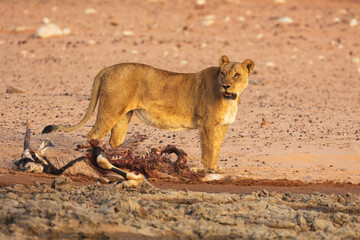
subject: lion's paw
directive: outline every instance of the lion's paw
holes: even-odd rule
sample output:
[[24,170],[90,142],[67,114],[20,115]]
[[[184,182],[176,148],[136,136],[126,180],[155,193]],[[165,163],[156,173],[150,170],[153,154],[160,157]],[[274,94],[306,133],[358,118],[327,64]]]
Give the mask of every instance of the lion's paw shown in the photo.
[[221,174],[225,173],[225,172],[224,168],[220,167],[216,167],[215,169],[203,168],[194,167],[189,170],[191,170],[198,173],[212,173]]

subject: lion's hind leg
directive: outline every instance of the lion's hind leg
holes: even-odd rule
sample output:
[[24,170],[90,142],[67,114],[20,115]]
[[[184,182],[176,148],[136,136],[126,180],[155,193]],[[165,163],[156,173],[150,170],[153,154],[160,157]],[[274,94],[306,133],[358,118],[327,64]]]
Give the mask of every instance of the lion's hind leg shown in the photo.
[[120,118],[113,127],[111,131],[110,143],[111,147],[115,147],[120,145],[124,140],[127,132],[128,126],[129,123],[132,116],[133,111],[131,111],[127,113]]

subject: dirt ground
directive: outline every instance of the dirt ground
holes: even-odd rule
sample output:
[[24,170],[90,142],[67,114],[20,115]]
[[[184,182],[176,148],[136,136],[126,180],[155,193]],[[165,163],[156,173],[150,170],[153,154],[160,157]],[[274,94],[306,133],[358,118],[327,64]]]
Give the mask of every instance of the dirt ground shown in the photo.
[[[84,128],[71,133],[55,132],[47,136],[40,133],[47,124],[76,124],[86,111],[94,77],[103,67],[123,62],[140,62],[171,71],[182,72],[195,72],[207,67],[217,65],[219,57],[224,54],[234,61],[242,61],[249,57],[255,62],[255,70],[250,77],[250,84],[242,95],[236,120],[229,128],[221,148],[218,165],[225,168],[226,174],[244,179],[236,184],[174,184],[158,181],[152,182],[156,187],[185,191],[226,192],[236,194],[237,198],[265,189],[279,193],[306,194],[311,198],[315,192],[326,194],[325,199],[335,195],[355,194],[356,203],[360,190],[360,52],[359,34],[360,30],[360,4],[355,0],[288,0],[283,2],[258,0],[254,1],[206,1],[205,5],[200,6],[194,1],[177,0],[121,1],[27,1],[0,1],[0,72],[1,76],[0,99],[0,183],[3,192],[15,183],[26,184],[21,189],[30,189],[38,181],[36,188],[44,187],[42,183],[50,184],[54,177],[43,174],[25,174],[18,171],[12,161],[19,157],[22,151],[26,119],[30,119],[32,126],[32,147],[38,146],[44,138],[50,138],[56,143],[56,151],[65,155],[80,155],[74,149],[76,145],[84,143],[95,119],[95,114]],[[128,137],[137,132],[147,135],[147,140],[141,144],[140,149],[159,147],[174,144],[188,153],[190,167],[200,167],[201,152],[197,131],[166,132],[150,127],[133,117],[128,130]],[[59,26],[61,30],[67,29],[65,35],[42,39],[35,36],[37,29],[49,21]],[[292,226],[292,231],[299,232],[317,231],[309,219],[306,228]],[[214,235],[207,235],[197,229],[198,237],[233,236],[228,232],[218,232]],[[93,180],[79,177],[74,177],[75,185],[94,184]],[[327,236],[338,236],[341,225],[333,223],[334,229]],[[26,93],[7,93],[9,87],[22,88]],[[353,223],[359,224],[359,215],[348,215]],[[249,232],[234,236],[248,238],[257,238]],[[2,229],[2,233],[7,236],[17,237],[7,232]],[[139,191],[136,202],[144,197]],[[184,237],[173,233],[173,227],[169,236]],[[266,201],[271,201],[270,196],[265,194]],[[249,222],[245,218],[241,218],[245,225]],[[255,222],[263,226],[268,226],[263,222]],[[262,126],[263,118],[268,121]],[[344,204],[351,204],[351,199]],[[120,224],[127,225],[125,220]]]

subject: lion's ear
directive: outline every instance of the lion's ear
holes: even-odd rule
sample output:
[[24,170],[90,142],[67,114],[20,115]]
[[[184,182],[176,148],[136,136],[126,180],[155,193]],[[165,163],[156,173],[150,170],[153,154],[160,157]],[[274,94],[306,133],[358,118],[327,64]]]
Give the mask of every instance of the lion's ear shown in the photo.
[[250,59],[246,59],[242,64],[243,69],[250,75],[255,66],[255,63]]
[[228,57],[225,55],[221,56],[219,59],[219,63],[220,67],[222,67],[230,62]]

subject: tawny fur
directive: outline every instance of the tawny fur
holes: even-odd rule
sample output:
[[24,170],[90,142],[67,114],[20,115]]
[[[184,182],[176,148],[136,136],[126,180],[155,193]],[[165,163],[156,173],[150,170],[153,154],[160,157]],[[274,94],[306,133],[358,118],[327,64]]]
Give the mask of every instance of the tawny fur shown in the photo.
[[248,86],[248,77],[254,67],[254,62],[248,59],[241,63],[229,61],[228,57],[222,56],[219,60],[219,66],[207,68],[196,73],[176,73],[154,68],[150,66],[136,63],[124,63],[108,67],[99,72],[94,82],[89,107],[83,119],[76,125],[68,127],[56,125],[47,126],[42,132],[47,133],[55,130],[72,131],[81,127],[89,120],[95,110],[97,102],[99,102],[97,118],[94,126],[88,135],[88,139],[102,139],[111,129],[110,145],[114,147],[120,145],[125,138],[129,122],[133,114],[140,118],[146,124],[165,130],[199,129],[202,153],[202,162],[205,168],[213,171],[217,171],[217,160],[221,144],[228,127],[235,119],[241,92]]

